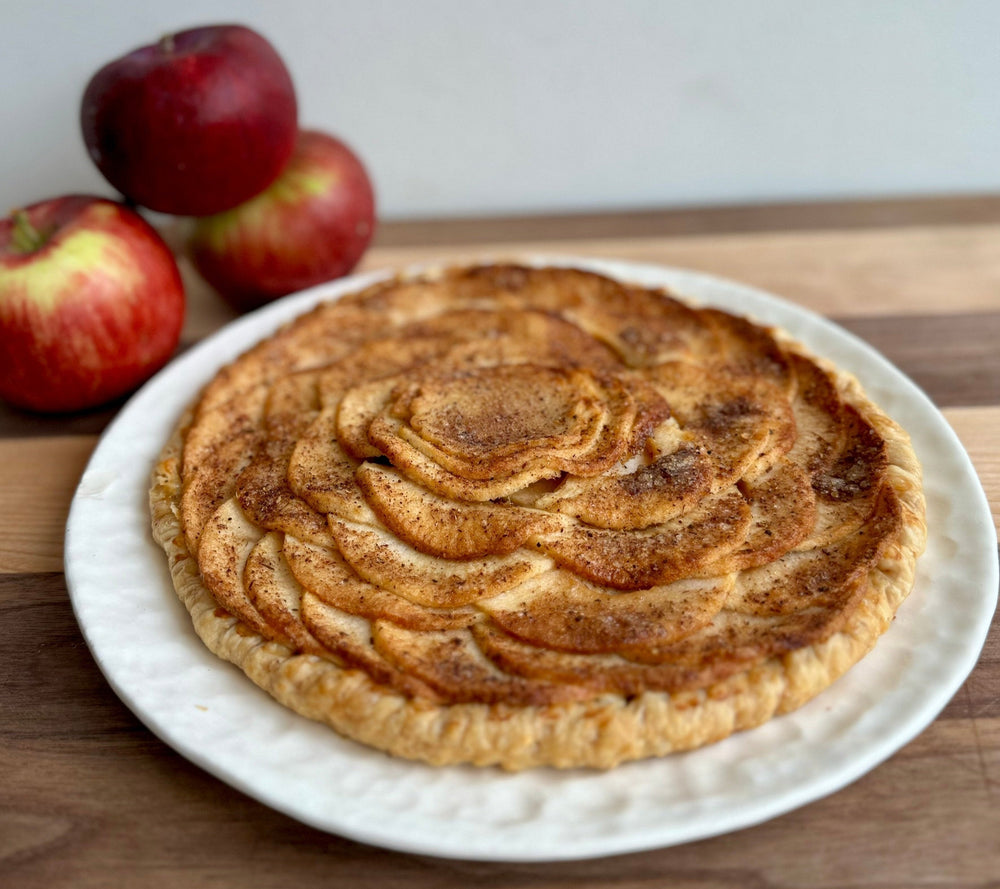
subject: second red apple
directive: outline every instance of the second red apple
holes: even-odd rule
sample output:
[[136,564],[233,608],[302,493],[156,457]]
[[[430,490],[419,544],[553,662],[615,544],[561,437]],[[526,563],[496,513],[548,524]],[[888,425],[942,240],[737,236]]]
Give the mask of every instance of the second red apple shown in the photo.
[[229,211],[196,220],[190,243],[191,256],[199,272],[229,302],[240,311],[254,308],[279,297],[347,274],[356,265],[370,242],[375,228],[375,201],[370,179],[358,158],[341,140],[317,131],[301,131],[291,160],[271,187],[244,204]]

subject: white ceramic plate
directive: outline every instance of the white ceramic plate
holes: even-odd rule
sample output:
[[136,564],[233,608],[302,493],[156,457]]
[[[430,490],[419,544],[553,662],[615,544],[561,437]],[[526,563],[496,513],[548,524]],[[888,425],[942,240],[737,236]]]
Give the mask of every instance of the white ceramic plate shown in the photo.
[[235,322],[173,362],[128,403],[101,439],[74,497],[66,537],[66,575],[74,608],[87,642],[113,689],[152,731],[186,757],[239,790],[310,825],[372,844],[433,855],[486,860],[547,860],[589,857],[666,846],[742,828],[791,810],[843,787],[886,759],[929,724],[957,690],[977,660],[997,601],[997,541],[986,499],[967,455],[940,413],[917,387],[867,345],[820,317],[748,287],[698,274],[651,266],[547,257],[531,261],[579,265],[646,285],[667,286],[696,302],[712,304],[782,326],[810,349],[858,375],[870,396],[909,431],[925,470],[929,539],[913,592],[873,652],[843,678],[802,709],[708,748],[662,759],[628,764],[609,772],[538,770],[517,774],[468,767],[436,768],[393,759],[349,741],[281,707],[236,669],[213,656],[195,636],[188,615],[175,597],[162,552],[150,537],[147,509],[148,474],[181,411],[219,367],[313,304],[369,283],[379,275],[360,276],[301,293]]

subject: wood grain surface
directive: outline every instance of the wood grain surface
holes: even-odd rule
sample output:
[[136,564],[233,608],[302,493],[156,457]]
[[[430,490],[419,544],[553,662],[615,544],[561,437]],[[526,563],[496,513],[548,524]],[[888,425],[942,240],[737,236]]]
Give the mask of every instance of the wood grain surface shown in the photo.
[[[1000,886],[1000,629],[996,618],[976,668],[936,721],[897,754],[850,786],[787,815],[736,833],[668,849],[560,864],[493,864],[448,861],[388,852],[315,831],[261,805],[199,770],[149,733],[116,697],[93,661],[73,616],[62,572],[62,535],[73,490],[88,457],[119,404],[104,409],[53,419],[0,407],[0,649],[4,661],[0,695],[0,887],[280,887],[300,885],[368,887],[681,887],[687,889],[770,887],[981,889]],[[599,256],[683,266],[741,279],[827,315],[874,345],[923,387],[959,435],[979,473],[1000,527],[1000,200],[993,197],[610,214],[518,220],[445,220],[387,226],[364,262],[366,268],[530,253]],[[189,311],[182,349],[234,317],[187,268]]]

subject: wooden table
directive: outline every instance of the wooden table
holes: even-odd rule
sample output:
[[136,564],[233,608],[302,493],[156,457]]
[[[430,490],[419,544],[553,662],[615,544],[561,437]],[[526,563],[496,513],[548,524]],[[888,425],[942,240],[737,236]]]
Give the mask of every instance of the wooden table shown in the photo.
[[[935,723],[891,759],[846,789],[768,823],[726,836],[664,850],[562,864],[487,864],[446,861],[383,851],[315,831],[264,807],[193,766],[154,737],[120,702],[102,678],[74,622],[62,572],[62,540],[65,516],[77,480],[114,408],[63,418],[33,417],[0,407],[0,649],[3,661],[0,701],[0,887],[250,887],[321,885],[408,887],[676,886],[691,887],[1000,887],[1000,631],[996,619],[977,668]],[[832,317],[876,346],[927,390],[964,442],[979,472],[997,522],[1000,509],[1000,202],[997,198],[954,199],[614,214],[510,220],[454,221],[387,225],[363,264],[367,269],[424,260],[515,256],[523,251],[602,256],[691,267],[743,280]],[[189,277],[190,313],[183,340],[188,346],[233,317],[206,289]]]

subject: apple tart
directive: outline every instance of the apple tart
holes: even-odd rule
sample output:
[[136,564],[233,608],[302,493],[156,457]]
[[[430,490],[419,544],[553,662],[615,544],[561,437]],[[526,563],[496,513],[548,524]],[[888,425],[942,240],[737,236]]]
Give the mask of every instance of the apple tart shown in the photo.
[[779,330],[668,294],[577,269],[494,264],[397,277],[313,309],[221,370],[192,405],[156,466],[151,491],[153,530],[169,558],[174,584],[205,644],[285,705],[367,745],[426,763],[599,768],[708,744],[799,706],[822,691],[870,650],[909,591],[926,532],[920,469],[905,433],[870,401],[854,378],[808,353]]

